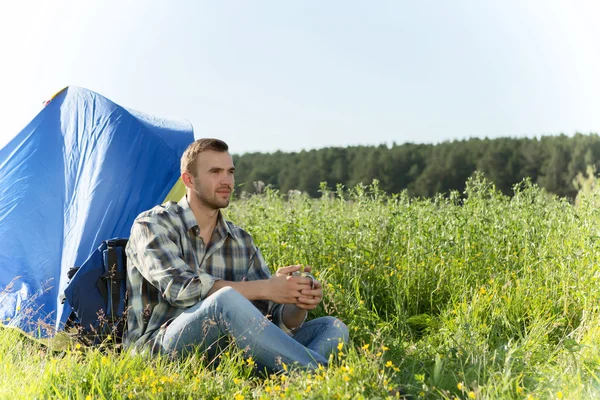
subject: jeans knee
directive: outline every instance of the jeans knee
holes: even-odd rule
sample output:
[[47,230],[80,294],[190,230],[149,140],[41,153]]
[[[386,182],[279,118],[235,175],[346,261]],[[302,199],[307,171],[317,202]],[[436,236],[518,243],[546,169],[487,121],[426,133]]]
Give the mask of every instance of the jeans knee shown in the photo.
[[239,292],[238,292],[233,288],[229,286],[226,286],[219,289],[215,292],[213,293],[211,297],[219,298],[223,297],[227,297],[239,295]]
[[216,306],[235,311],[243,308],[244,304],[249,302],[244,296],[232,287],[223,287],[212,294],[209,298],[213,301]]
[[245,299],[238,291],[231,287],[227,286],[219,289],[214,293],[210,296],[216,300],[223,301],[238,301],[240,298]]
[[345,344],[349,341],[349,331],[347,326],[340,320],[334,317],[330,316],[322,317],[326,322],[332,331],[337,333],[338,337],[342,339]]

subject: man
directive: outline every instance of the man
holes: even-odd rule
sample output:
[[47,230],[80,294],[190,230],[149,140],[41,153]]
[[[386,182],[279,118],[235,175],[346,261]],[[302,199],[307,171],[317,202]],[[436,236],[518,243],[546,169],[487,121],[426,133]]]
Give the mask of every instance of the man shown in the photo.
[[150,346],[155,351],[182,354],[200,345],[212,359],[230,338],[250,355],[260,368],[277,371],[285,364],[310,369],[327,364],[329,355],[336,351],[339,342],[348,340],[347,326],[331,316],[305,322],[308,311],[317,307],[322,298],[322,284],[308,277],[292,275],[302,269],[299,265],[282,267],[272,277],[261,254],[248,233],[223,218],[220,209],[228,207],[234,184],[235,168],[226,143],[216,139],[199,139],[187,148],[181,159],[181,178],[186,187],[186,195],[179,203],[169,202],[140,214],[134,222],[126,251],[128,258],[127,288],[129,295],[128,329],[125,340],[127,346]]

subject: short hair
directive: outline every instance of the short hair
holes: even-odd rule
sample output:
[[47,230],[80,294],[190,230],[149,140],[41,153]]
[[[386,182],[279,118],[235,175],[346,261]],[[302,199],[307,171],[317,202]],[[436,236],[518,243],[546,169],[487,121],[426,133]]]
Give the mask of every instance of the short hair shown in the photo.
[[196,177],[196,172],[194,167],[199,154],[205,151],[227,152],[229,149],[228,145],[222,140],[210,138],[203,138],[196,141],[189,145],[182,155],[180,169],[181,167],[181,174],[188,171],[192,176]]

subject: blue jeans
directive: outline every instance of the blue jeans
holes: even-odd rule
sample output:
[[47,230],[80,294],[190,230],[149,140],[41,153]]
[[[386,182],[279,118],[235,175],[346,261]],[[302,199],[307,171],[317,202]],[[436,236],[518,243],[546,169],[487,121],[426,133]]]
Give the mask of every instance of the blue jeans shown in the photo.
[[238,347],[245,350],[247,356],[252,356],[259,369],[265,368],[271,372],[283,370],[283,363],[290,367],[295,366],[306,369],[315,369],[320,364],[327,367],[330,354],[337,352],[338,342],[348,342],[348,329],[341,321],[332,317],[324,317],[309,321],[296,331],[293,337],[287,335],[277,326],[268,320],[252,303],[233,288],[224,287],[196,305],[188,309],[169,324],[164,333],[158,337],[156,343],[162,352],[185,354],[198,347],[208,353],[209,358],[214,358],[228,343],[231,338]]

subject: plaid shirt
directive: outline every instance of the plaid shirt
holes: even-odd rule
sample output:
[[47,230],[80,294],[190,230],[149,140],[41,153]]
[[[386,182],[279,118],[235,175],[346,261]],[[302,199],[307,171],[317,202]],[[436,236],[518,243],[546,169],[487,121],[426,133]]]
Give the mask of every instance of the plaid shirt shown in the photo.
[[[259,250],[249,234],[229,221],[225,221],[220,213],[208,248],[200,236],[200,230],[185,195],[179,203],[167,202],[139,215],[134,222],[126,249],[128,260],[127,265],[128,315],[125,345],[141,346],[145,344],[159,341],[169,323],[187,309],[204,299],[216,280],[221,279],[233,281],[268,279],[271,274]],[[273,322],[289,334],[280,317],[284,306],[268,301],[252,301],[263,314],[273,316]]]

